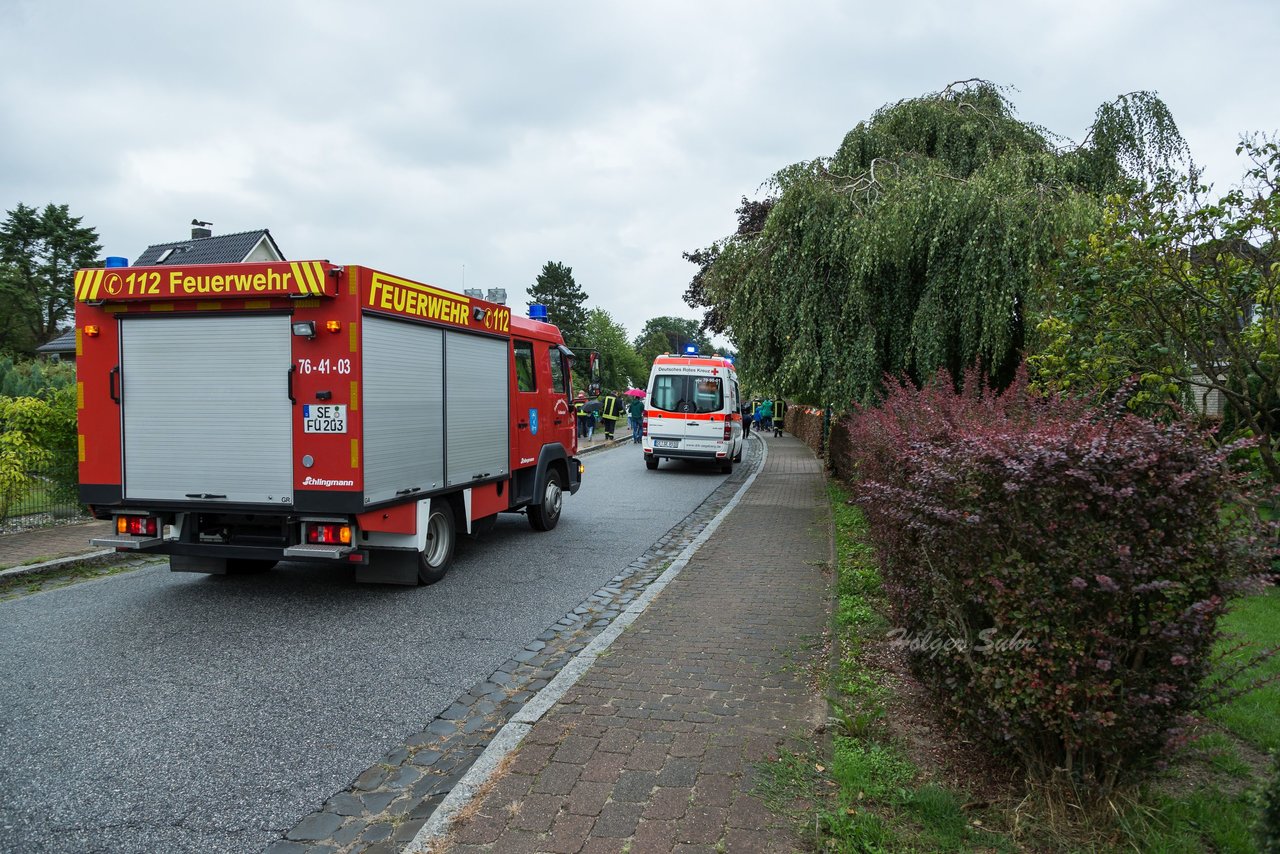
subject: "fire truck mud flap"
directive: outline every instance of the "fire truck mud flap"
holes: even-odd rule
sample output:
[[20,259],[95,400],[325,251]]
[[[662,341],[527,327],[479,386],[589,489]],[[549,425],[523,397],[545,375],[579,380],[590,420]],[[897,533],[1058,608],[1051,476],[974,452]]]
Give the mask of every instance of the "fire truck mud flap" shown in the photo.
[[383,549],[370,550],[368,562],[355,567],[355,580],[359,583],[375,583],[413,586],[419,584],[419,552],[408,549]]

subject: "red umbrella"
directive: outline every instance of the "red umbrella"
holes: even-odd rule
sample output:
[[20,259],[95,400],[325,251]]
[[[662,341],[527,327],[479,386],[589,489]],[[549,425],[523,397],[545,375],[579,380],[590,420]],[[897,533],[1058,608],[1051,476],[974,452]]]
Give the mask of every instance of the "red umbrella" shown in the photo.
[[646,392],[642,389],[635,388],[631,388],[624,392],[625,395],[639,398],[643,398],[646,396]]

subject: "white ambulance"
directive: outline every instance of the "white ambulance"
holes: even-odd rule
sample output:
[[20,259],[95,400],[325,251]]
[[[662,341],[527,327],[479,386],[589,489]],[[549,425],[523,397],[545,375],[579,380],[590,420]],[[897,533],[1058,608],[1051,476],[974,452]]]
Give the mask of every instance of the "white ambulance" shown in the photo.
[[657,469],[660,459],[699,461],[718,464],[722,472],[731,473],[734,462],[740,462],[745,443],[739,406],[740,396],[736,371],[731,358],[715,355],[704,356],[691,352],[679,355],[661,355],[654,361],[648,383],[642,427],[644,460],[648,469]]

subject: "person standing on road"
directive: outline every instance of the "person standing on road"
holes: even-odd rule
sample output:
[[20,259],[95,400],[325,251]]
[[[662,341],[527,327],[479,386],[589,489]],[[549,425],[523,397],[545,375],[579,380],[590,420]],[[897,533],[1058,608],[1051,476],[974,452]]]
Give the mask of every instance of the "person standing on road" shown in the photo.
[[588,438],[588,426],[591,421],[591,415],[586,412],[584,408],[587,402],[587,398],[584,392],[579,392],[575,400],[574,404],[578,438]]
[[786,401],[779,397],[775,398],[774,407],[773,419],[774,437],[780,437],[783,433],[785,423]]
[[744,401],[741,405],[739,409],[741,415],[743,430],[743,435],[744,441],[749,436],[751,428],[753,415],[750,401]]
[[766,399],[761,402],[759,410],[760,418],[760,428],[766,431],[771,431],[773,428],[773,403],[771,399]]
[[633,397],[628,407],[628,417],[632,433],[632,437],[633,443],[641,443],[642,439],[642,428],[644,408],[642,401],[637,397]]
[[586,438],[590,440],[594,438],[594,433],[597,421],[599,420],[602,407],[599,400],[587,400],[583,405],[583,411],[587,419],[586,424],[587,434]]
[[614,392],[604,397],[601,417],[606,439],[613,440],[617,421],[622,413],[620,393]]

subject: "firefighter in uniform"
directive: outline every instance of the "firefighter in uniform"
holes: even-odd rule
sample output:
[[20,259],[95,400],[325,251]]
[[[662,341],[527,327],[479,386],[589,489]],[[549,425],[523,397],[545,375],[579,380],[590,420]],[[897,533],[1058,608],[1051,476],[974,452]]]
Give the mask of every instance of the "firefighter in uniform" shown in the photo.
[[623,413],[619,393],[615,392],[606,396],[603,401],[603,410],[601,414],[601,421],[603,422],[606,439],[612,440],[617,422]]
[[579,392],[575,400],[574,405],[577,428],[577,434],[579,438],[586,438],[588,434],[587,425],[591,415],[583,410],[587,400],[585,393]]

